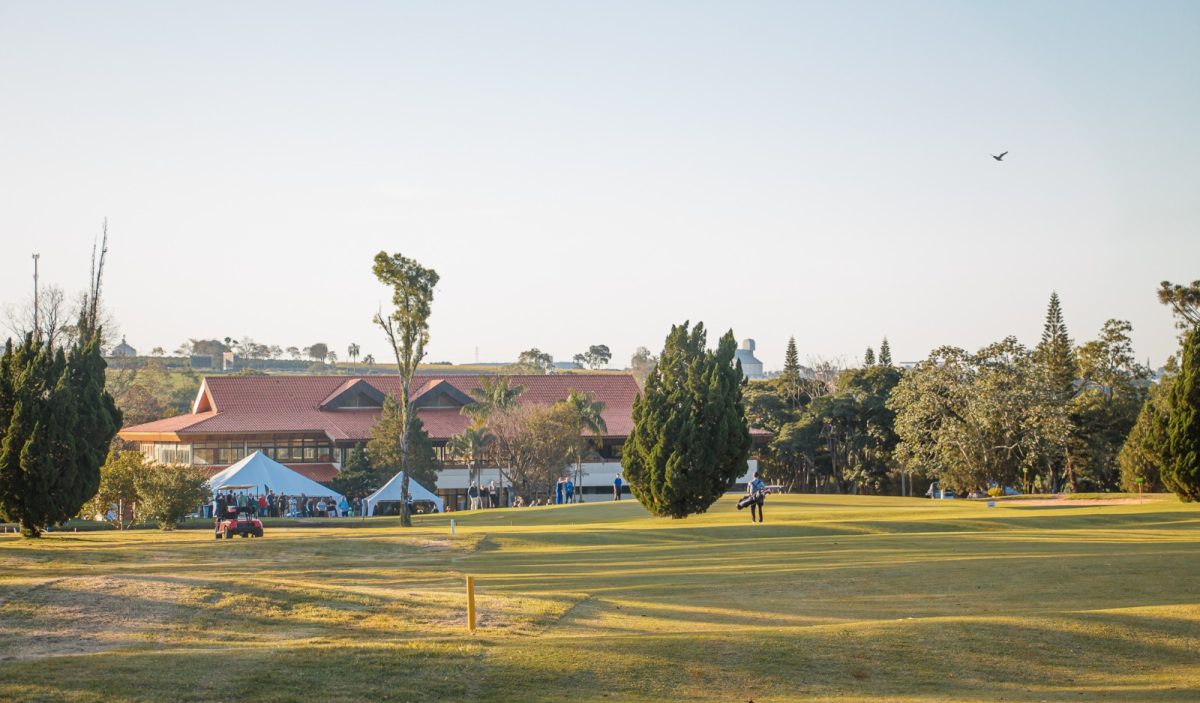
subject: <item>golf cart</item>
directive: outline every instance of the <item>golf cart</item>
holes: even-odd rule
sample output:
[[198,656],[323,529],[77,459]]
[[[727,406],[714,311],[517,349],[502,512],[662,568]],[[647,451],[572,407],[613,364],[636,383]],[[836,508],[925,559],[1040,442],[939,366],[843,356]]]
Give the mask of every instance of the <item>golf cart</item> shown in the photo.
[[[218,497],[216,503],[219,508],[223,508],[224,513],[216,516],[215,525],[215,539],[231,539],[235,536],[248,537],[263,537],[263,525],[256,515],[258,502],[242,507],[227,504]],[[214,490],[219,497],[222,491],[233,491],[255,489],[255,485],[221,485]]]

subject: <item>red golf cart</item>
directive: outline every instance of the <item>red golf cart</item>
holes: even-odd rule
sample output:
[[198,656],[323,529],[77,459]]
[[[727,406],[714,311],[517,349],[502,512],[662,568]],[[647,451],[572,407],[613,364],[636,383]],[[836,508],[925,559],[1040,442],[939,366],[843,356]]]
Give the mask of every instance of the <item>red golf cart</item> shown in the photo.
[[233,539],[234,536],[247,537],[263,537],[263,523],[256,517],[257,507],[257,501],[243,507],[228,503],[220,497],[226,492],[255,489],[254,485],[223,485],[216,488],[217,499],[216,503],[219,509],[223,509],[223,514],[216,515],[215,524],[215,539]]

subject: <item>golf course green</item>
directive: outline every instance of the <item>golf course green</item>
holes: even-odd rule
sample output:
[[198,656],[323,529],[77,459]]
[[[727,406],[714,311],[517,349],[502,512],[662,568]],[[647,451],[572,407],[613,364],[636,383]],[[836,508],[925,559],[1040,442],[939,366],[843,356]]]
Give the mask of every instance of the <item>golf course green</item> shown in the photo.
[[[753,525],[729,495],[704,514],[680,520],[652,518],[635,501],[424,516],[409,530],[388,519],[317,521],[305,526],[267,526],[264,539],[214,540],[206,530],[55,532],[35,541],[8,534],[0,538],[0,701],[29,701],[690,701],[890,700],[895,701],[1194,701],[1200,699],[1200,509],[1161,495],[1138,501],[936,501],[913,498],[797,495],[769,497],[765,524]],[[475,576],[479,629],[467,631],[465,578]]]

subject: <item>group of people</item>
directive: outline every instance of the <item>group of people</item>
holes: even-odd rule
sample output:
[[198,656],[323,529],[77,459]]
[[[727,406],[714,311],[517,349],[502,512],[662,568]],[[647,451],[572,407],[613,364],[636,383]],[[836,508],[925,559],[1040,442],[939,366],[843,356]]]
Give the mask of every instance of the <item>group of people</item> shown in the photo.
[[233,512],[249,512],[260,518],[265,517],[346,517],[352,515],[351,505],[345,497],[338,500],[331,496],[325,497],[310,497],[304,494],[290,496],[276,493],[271,489],[266,494],[254,495],[245,492],[229,491],[215,493],[213,501],[213,515],[218,518]]
[[467,492],[471,510],[491,508],[503,507],[500,491],[494,480],[485,486],[479,486],[476,482],[472,481]]
[[567,478],[559,478],[556,484],[555,493],[555,504],[557,505],[574,503],[575,493],[575,485],[569,477]]
[[[527,507],[557,505],[574,503],[576,499],[576,486],[570,477],[559,478],[556,483],[554,497],[538,497],[527,499],[523,496],[517,496],[513,503],[513,507]],[[618,474],[613,481],[613,500],[621,500],[624,485],[622,477]]]

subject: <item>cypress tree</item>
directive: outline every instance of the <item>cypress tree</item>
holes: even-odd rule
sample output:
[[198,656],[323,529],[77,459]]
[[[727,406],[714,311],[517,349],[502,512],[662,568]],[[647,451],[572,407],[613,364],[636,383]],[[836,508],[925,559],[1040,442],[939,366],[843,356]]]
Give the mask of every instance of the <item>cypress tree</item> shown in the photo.
[[1184,345],[1180,371],[1171,389],[1169,414],[1167,420],[1165,464],[1162,473],[1163,483],[1185,502],[1200,500],[1200,328],[1189,333]]
[[783,368],[783,374],[789,381],[798,381],[800,376],[800,366],[797,349],[794,336],[791,336],[788,342],[785,355],[785,362]]
[[892,367],[892,358],[890,350],[890,345],[887,338],[885,336],[881,342],[878,361],[880,366],[888,367]]
[[0,449],[0,518],[18,522],[25,537],[38,537],[45,527],[74,517],[99,488],[100,470],[121,417],[110,395],[104,389],[104,362],[99,349],[98,334],[85,339],[68,354],[29,335],[18,347],[8,341],[0,367],[0,426],[4,433]]
[[868,347],[864,355],[864,367],[873,367],[876,362],[874,350],[870,347]]
[[623,469],[633,494],[654,515],[678,518],[705,511],[745,472],[751,446],[742,398],[744,377],[736,357],[736,341],[731,330],[722,337],[715,351],[706,350],[706,332],[701,322],[689,331],[688,322],[672,327],[658,364],[648,377],[645,392],[636,399],[633,408],[634,428],[623,450]]

